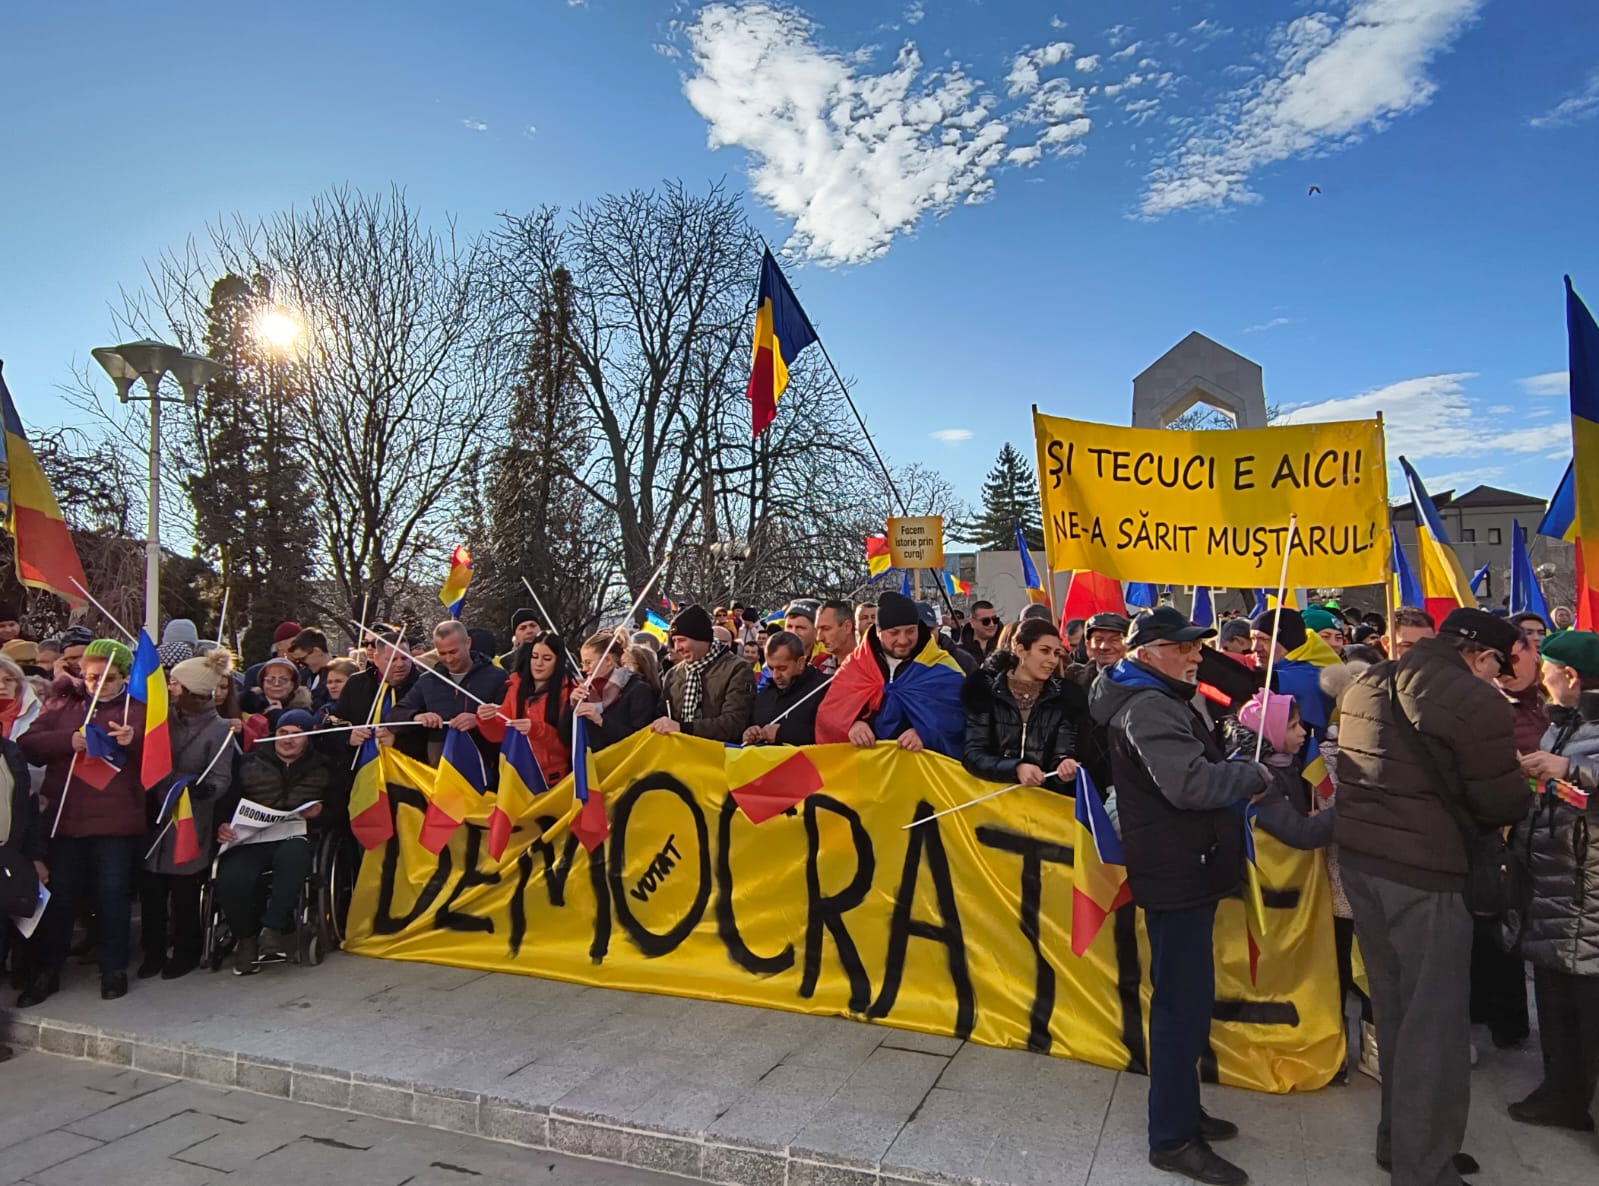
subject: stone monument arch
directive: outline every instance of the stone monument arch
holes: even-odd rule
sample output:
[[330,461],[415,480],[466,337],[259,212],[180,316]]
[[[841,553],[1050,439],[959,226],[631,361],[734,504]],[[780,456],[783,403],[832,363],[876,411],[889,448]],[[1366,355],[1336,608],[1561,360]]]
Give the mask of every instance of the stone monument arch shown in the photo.
[[1239,428],[1260,428],[1268,425],[1261,366],[1195,330],[1133,379],[1133,427],[1164,428],[1197,404],[1207,404],[1231,416]]

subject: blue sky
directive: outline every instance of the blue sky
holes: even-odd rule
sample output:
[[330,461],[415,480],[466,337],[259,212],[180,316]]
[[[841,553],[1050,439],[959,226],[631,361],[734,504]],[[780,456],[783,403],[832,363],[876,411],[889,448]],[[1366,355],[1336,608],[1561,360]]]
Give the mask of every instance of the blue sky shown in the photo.
[[52,424],[67,416],[57,389],[113,331],[109,307],[144,282],[144,264],[224,215],[266,215],[333,185],[402,186],[427,217],[478,230],[497,214],[678,178],[696,187],[721,178],[749,195],[754,222],[791,253],[790,277],[889,455],[939,466],[969,498],[1004,440],[1027,446],[1030,404],[1061,415],[1126,422],[1133,375],[1195,328],[1262,363],[1269,399],[1306,418],[1386,413],[1392,457],[1406,451],[1435,490],[1483,481],[1548,495],[1567,457],[1562,272],[1599,305],[1599,245],[1591,205],[1599,186],[1599,8],[1589,0],[1166,0],[809,1],[797,6],[633,0],[487,0],[234,4],[153,1],[135,9],[103,3],[32,5],[7,15],[9,115],[0,126],[1,191],[0,358],[26,420]]

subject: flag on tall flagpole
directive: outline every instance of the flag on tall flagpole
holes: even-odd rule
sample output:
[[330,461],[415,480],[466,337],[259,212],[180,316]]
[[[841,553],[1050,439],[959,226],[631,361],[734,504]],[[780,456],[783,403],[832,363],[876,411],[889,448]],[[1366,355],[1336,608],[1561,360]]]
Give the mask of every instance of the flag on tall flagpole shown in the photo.
[[386,753],[372,737],[360,745],[357,765],[349,800],[350,830],[364,849],[369,850],[385,845],[394,835],[393,819],[389,805],[384,761]]
[[1071,947],[1073,954],[1080,957],[1086,953],[1107,917],[1132,900],[1121,841],[1085,768],[1080,767],[1075,783],[1072,885]]
[[1101,611],[1126,615],[1126,605],[1121,582],[1108,576],[1087,570],[1077,570],[1072,573],[1062,610],[1061,623],[1076,619],[1086,619]]
[[865,547],[868,574],[871,581],[878,579],[891,568],[892,560],[888,539],[886,535],[866,537]]
[[488,853],[497,862],[504,853],[516,822],[531,815],[536,795],[549,789],[526,736],[514,728],[507,727],[499,751],[499,776],[495,806],[489,818]]
[[68,528],[53,491],[28,440],[8,387],[0,374],[0,420],[3,424],[5,476],[0,476],[0,509],[4,516],[4,526],[14,539],[16,580],[25,587],[46,590],[79,606],[86,600],[77,586],[87,587],[87,581]]
[[1392,559],[1395,605],[1422,608],[1424,599],[1421,586],[1400,543],[1399,533],[1391,530]]
[[1021,524],[1018,521],[1015,525],[1016,542],[1021,562],[1023,581],[1030,603],[1050,605],[1051,601],[1032,559]]
[[1135,607],[1141,609],[1152,609],[1160,605],[1158,589],[1154,583],[1138,582],[1127,584],[1125,595],[1126,604],[1130,607]]
[[1576,604],[1574,610],[1578,629],[1593,630],[1599,621],[1599,591],[1588,588],[1586,580],[1586,560],[1577,528],[1574,465],[1569,463],[1561,482],[1549,504],[1548,509],[1536,531],[1540,535],[1573,543],[1576,575]]
[[753,435],[757,436],[775,420],[778,402],[789,381],[789,369],[802,350],[819,339],[771,252],[768,248],[763,255],[758,291],[752,367],[747,393],[751,408]]
[[1449,611],[1458,607],[1476,608],[1477,601],[1460,561],[1449,540],[1435,506],[1415,470],[1403,455],[1399,460],[1407,481],[1415,513],[1421,588],[1424,608],[1435,622],[1442,621]]
[[450,571],[440,591],[440,600],[447,608],[452,618],[459,619],[467,589],[472,579],[473,571],[472,560],[469,550],[464,546],[457,546],[452,553]]
[[1470,585],[1473,595],[1479,597],[1485,596],[1485,584],[1491,568],[1491,561],[1481,566],[1472,576],[1470,580]]
[[1575,292],[1569,276],[1565,278],[1567,304],[1568,348],[1574,484],[1573,496],[1575,531],[1578,547],[1577,628],[1591,631],[1599,626],[1593,618],[1599,598],[1599,574],[1593,567],[1599,564],[1599,329],[1589,309]]
[[971,591],[971,584],[946,571],[939,573],[945,590],[951,597],[969,595]]
[[1525,537],[1517,520],[1513,520],[1513,529],[1509,609],[1512,614],[1535,613],[1548,625],[1550,621],[1549,608],[1529,556]]
[[903,573],[900,593],[906,597],[914,597],[914,592],[912,576],[910,570],[906,569]]
[[148,790],[172,773],[173,765],[168,718],[169,712],[167,679],[157,648],[145,630],[141,628],[133,657],[128,683],[129,695],[144,705],[144,738],[141,756],[141,783]]
[[1214,625],[1215,615],[1212,591],[1210,587],[1196,587],[1194,592],[1192,612],[1189,618],[1194,624],[1208,628]]

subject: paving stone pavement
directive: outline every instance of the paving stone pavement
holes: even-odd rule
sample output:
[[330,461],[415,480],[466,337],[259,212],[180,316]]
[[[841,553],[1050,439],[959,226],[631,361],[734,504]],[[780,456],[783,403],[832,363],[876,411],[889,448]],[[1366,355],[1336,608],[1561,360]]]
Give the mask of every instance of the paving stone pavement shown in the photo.
[[111,1182],[156,1186],[284,1186],[507,1186],[530,1183],[551,1186],[665,1186],[680,1180],[654,1173],[296,1103],[100,1063],[79,1061],[40,1053],[23,1053],[0,1068],[0,1186],[99,1186]]
[[[93,975],[82,970],[46,1005],[9,1015],[10,1040],[23,1047],[255,1093],[263,1110],[286,1100],[359,1113],[361,1123],[397,1121],[736,1186],[952,1186],[1138,1186],[1175,1181],[1147,1166],[1144,1136],[1146,1079],[1078,1063],[847,1020],[583,986],[522,976],[335,954],[320,969],[285,966],[251,978],[196,973],[176,982],[139,983],[119,1002],[101,1002]],[[1274,1096],[1207,1087],[1207,1107],[1240,1123],[1245,1134],[1225,1151],[1268,1186],[1387,1186],[1370,1153],[1378,1105],[1376,1085],[1357,1075],[1349,1086],[1304,1095]],[[1483,1047],[1467,1147],[1485,1166],[1478,1183],[1591,1186],[1599,1169],[1599,1140],[1515,1125],[1503,1110],[1539,1078],[1535,1041],[1516,1053]],[[156,1145],[206,1140],[207,1113],[198,1109],[144,1138]],[[52,1137],[65,1147],[104,1135],[73,1132]],[[15,1073],[0,1067],[8,1096]],[[180,1166],[167,1180],[191,1181]],[[296,1151],[311,1166],[316,1149]],[[38,1186],[68,1186],[67,1175]]]

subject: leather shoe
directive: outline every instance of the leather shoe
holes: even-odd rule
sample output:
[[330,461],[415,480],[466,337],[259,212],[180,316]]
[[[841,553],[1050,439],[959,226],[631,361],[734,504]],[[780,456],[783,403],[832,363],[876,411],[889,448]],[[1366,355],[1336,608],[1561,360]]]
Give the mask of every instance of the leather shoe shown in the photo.
[[1536,1092],[1527,1098],[1509,1105],[1508,1112],[1512,1119],[1528,1125],[1563,1128],[1584,1133],[1595,1132],[1595,1122],[1589,1113],[1560,1102],[1548,1096],[1539,1096]]
[[[1473,1156],[1458,1151],[1452,1158],[1452,1165],[1458,1174],[1469,1176],[1480,1173],[1481,1167]],[[1378,1156],[1376,1160],[1379,1167],[1385,1171],[1391,1171],[1392,1167],[1391,1157]]]
[[1214,1143],[1229,1140],[1238,1136],[1239,1130],[1237,1125],[1224,1119],[1213,1117],[1202,1109],[1199,1130],[1200,1139],[1208,1143]]
[[165,956],[157,957],[152,956],[145,959],[141,964],[136,973],[138,979],[143,980],[149,979],[161,974],[166,966]]
[[116,1000],[126,995],[128,988],[128,980],[125,972],[103,974],[101,978],[101,996],[104,1001]]
[[45,974],[36,977],[19,996],[17,1002],[18,1007],[29,1007],[42,1003],[60,990],[59,974]]
[[1174,1150],[1151,1149],[1148,1162],[1157,1169],[1186,1176],[1191,1179],[1214,1186],[1245,1186],[1249,1179],[1246,1171],[1217,1155],[1203,1139],[1196,1139]]
[[161,972],[161,980],[174,980],[185,976],[196,969],[200,960],[196,959],[169,959]]

